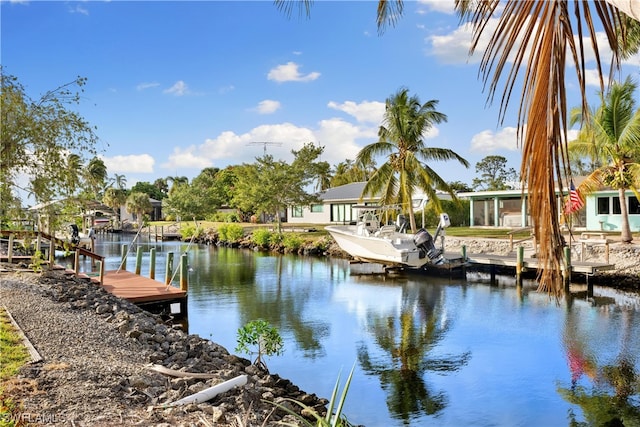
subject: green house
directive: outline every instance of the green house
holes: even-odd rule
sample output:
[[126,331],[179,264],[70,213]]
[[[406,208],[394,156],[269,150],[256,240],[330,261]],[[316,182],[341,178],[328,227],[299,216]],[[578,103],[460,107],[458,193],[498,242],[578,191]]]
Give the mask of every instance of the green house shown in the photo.
[[[498,191],[483,191],[459,193],[458,196],[470,200],[470,207],[469,218],[471,226],[490,227],[518,228],[531,226],[532,220],[528,211],[527,190],[502,190]],[[568,216],[564,214],[564,201],[567,197],[568,189],[565,188],[563,192],[557,191],[558,210],[561,224],[578,230],[589,231],[620,231],[621,218],[618,191],[610,189],[603,189],[585,196],[585,206],[573,214]],[[640,231],[640,203],[633,192],[629,190],[626,194],[626,202],[630,227],[632,232]]]

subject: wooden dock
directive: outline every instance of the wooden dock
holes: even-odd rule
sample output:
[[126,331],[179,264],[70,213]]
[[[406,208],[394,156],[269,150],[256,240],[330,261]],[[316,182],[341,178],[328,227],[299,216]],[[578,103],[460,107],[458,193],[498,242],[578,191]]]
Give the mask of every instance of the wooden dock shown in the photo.
[[179,302],[186,298],[187,292],[172,286],[168,286],[156,280],[141,276],[132,272],[122,270],[120,271],[106,271],[103,278],[103,288],[114,295],[136,304],[164,302]]
[[[480,254],[468,254],[467,261],[472,265],[482,265],[517,268],[517,259],[515,255]],[[601,271],[614,270],[616,265],[605,263],[578,261],[572,261],[571,266],[572,272],[585,274],[591,276]],[[539,265],[539,260],[535,258],[523,258],[522,267],[529,270],[536,270]]]

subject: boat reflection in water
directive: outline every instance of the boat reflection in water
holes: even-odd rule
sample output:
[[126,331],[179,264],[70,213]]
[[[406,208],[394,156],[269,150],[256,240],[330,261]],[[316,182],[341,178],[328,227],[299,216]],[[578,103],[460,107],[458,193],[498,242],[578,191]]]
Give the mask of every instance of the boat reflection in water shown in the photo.
[[[307,392],[330,398],[338,374],[357,364],[344,410],[350,421],[367,426],[516,426],[603,425],[620,420],[625,424],[640,424],[637,355],[640,348],[639,295],[595,286],[591,297],[584,287],[572,286],[572,295],[558,302],[536,291],[537,283],[526,281],[516,288],[514,278],[499,276],[491,283],[490,274],[468,273],[468,280],[436,278],[418,274],[353,274],[348,260],[257,253],[252,251],[193,245],[189,250],[189,332],[215,341],[234,352],[239,327],[261,317],[277,328],[284,339],[284,355],[267,358],[270,371],[290,380]],[[120,247],[102,237],[98,240],[99,252],[107,256],[107,269],[118,268]],[[183,253],[188,245],[177,242],[146,242],[143,250],[155,247],[161,260],[168,252]],[[156,271],[157,280],[164,281],[163,271]]]

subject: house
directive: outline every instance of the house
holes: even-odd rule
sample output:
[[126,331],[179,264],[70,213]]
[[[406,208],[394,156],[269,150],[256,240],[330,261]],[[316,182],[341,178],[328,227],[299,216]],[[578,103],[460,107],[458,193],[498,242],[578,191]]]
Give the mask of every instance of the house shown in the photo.
[[[333,224],[337,223],[342,224],[351,222],[357,220],[356,213],[352,208],[355,204],[374,204],[378,203],[378,198],[366,198],[361,201],[360,196],[364,187],[367,182],[355,182],[328,189],[319,195],[319,202],[308,206],[288,206],[287,219],[288,224]],[[426,206],[427,198],[425,194],[419,194],[414,196],[414,210],[422,209]]]
[[[528,213],[527,196],[527,190],[519,190],[482,191],[459,193],[458,197],[470,199],[470,210],[469,214],[470,226],[501,227],[512,228],[527,227],[532,225],[532,219]],[[610,189],[603,189],[584,196],[585,206],[568,218],[564,214],[564,201],[569,190],[565,187],[563,192],[557,191],[557,206],[562,225],[571,220],[571,227],[588,231],[620,231],[621,218],[618,191]],[[640,231],[640,204],[632,191],[627,191],[626,196],[629,220],[631,231]],[[577,185],[583,179],[573,178]]]

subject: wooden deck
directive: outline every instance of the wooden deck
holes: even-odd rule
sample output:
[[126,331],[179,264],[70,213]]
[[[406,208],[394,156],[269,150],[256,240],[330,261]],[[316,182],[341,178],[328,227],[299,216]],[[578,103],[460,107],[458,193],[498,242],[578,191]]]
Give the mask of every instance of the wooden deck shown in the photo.
[[186,298],[187,292],[172,286],[168,286],[156,280],[141,276],[131,272],[122,270],[120,271],[108,271],[104,273],[103,286],[106,290],[114,295],[136,304],[159,302],[167,302],[177,300],[182,300]]
[[[495,266],[511,267],[515,268],[517,264],[517,260],[515,255],[478,254],[468,254],[468,262],[472,264],[494,265]],[[615,265],[611,264],[594,262],[572,261],[572,271],[576,273],[581,273],[589,275],[593,275],[600,271],[612,270],[615,269]],[[523,267],[527,269],[534,270],[538,268],[539,264],[539,260],[535,258],[523,258]]]

